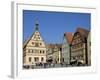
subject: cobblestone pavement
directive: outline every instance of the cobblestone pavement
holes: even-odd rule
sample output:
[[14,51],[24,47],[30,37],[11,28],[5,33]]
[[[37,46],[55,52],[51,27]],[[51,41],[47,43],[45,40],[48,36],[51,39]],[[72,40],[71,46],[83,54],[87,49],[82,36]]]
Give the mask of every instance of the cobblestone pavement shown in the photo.
[[[23,68],[26,69],[41,69],[52,68],[56,68],[69,67],[77,67],[77,65],[72,65],[60,64],[56,64],[50,63],[52,64],[47,64],[39,65],[35,66],[37,65],[32,65],[28,67],[30,68]],[[80,67],[79,65],[78,67]],[[86,65],[85,64],[85,66],[86,66]]]
[[29,69],[39,69],[52,68],[57,68],[60,67],[58,68],[63,67],[72,67],[70,65],[66,65],[62,64],[64,65],[60,64],[46,64],[39,66],[40,65],[36,66],[36,65],[29,67]]

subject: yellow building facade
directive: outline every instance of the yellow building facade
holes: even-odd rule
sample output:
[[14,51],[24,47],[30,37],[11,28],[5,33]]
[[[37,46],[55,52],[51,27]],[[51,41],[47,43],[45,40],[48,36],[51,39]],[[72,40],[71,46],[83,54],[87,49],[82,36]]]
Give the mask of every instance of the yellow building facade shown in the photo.
[[53,62],[56,63],[61,63],[61,45],[56,44],[53,51]]

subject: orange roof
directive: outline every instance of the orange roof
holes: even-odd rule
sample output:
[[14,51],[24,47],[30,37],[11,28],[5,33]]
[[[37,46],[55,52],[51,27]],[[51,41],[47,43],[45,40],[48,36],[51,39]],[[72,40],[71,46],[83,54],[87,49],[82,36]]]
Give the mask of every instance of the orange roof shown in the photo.
[[54,48],[56,46],[53,44],[48,44],[48,48]]
[[62,44],[48,44],[48,48],[50,48],[54,49],[56,46],[59,50],[59,48],[62,48]]
[[68,42],[70,45],[73,37],[73,36],[71,32],[66,32],[65,31],[64,36]]

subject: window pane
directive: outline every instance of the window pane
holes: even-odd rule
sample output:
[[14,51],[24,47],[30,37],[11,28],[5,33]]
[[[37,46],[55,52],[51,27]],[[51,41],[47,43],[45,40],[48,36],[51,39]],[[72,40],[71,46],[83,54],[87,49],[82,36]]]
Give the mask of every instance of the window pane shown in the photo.
[[31,57],[29,57],[29,62],[31,62]]
[[45,59],[42,57],[41,60],[42,61]]

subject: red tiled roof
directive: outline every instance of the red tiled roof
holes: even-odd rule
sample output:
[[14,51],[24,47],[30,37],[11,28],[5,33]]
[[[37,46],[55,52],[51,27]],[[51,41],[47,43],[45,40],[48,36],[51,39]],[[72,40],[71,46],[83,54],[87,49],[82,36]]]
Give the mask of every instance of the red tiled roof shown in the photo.
[[58,49],[62,48],[62,44],[48,44],[48,48],[52,48],[53,49],[57,46]]
[[53,44],[48,44],[48,48],[54,48],[56,46]]
[[71,44],[71,43],[73,36],[71,32],[65,32],[64,35],[69,44]]

